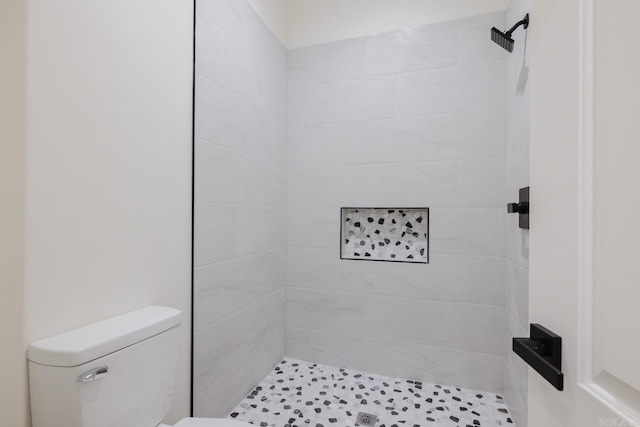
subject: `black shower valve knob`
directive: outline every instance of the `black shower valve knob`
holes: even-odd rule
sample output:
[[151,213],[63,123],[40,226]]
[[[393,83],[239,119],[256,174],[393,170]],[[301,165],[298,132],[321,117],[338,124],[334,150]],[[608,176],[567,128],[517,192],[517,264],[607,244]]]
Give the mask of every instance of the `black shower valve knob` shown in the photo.
[[527,202],[522,202],[518,203],[511,203],[507,204],[507,207],[508,213],[518,213],[525,214],[529,213],[529,203]]
[[507,204],[507,211],[510,213],[515,213],[519,214],[518,220],[518,224],[520,228],[525,229],[529,229],[529,202],[530,198],[529,193],[529,187],[519,189],[519,203],[511,203]]

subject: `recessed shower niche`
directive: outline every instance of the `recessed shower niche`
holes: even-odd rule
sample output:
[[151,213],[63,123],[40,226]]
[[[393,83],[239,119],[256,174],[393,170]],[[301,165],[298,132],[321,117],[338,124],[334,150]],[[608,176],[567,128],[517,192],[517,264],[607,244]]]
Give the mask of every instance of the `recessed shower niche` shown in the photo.
[[429,208],[341,208],[341,259],[421,263],[429,263]]

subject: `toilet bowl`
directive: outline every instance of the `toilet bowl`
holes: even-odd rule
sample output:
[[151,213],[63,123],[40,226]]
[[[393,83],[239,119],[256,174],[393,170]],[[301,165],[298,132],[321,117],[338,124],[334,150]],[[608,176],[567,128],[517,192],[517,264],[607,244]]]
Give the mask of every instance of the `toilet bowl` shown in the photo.
[[[161,423],[170,411],[176,382],[180,339],[181,311],[168,307],[152,306],[99,322],[30,344],[28,352],[32,427],[64,426],[69,427],[104,427],[109,426],[144,427],[171,427]],[[226,419],[184,418],[172,427],[247,427],[252,424]]]

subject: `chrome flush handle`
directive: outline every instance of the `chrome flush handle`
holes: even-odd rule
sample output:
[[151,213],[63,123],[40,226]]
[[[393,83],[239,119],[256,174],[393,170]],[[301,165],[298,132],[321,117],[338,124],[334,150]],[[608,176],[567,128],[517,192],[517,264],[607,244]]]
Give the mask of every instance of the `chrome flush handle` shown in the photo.
[[109,369],[106,365],[94,369],[82,374],[78,377],[78,381],[83,383],[92,382],[101,379],[107,375]]

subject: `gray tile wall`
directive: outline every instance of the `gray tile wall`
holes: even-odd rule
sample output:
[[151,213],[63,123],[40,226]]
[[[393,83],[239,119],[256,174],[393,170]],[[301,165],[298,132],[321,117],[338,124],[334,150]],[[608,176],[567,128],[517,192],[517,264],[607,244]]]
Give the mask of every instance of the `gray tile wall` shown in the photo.
[[[487,39],[488,27],[506,27],[504,14],[495,14],[293,50],[288,54],[244,0],[199,0],[197,10],[196,142],[195,339],[195,409],[198,416],[224,416],[283,355],[285,338],[287,356],[381,373],[495,391],[504,390],[519,424],[526,421],[526,367],[510,353],[510,337],[527,333],[528,234],[515,227],[515,217],[504,217],[504,203],[516,197],[518,188],[528,184],[528,93],[522,59],[524,42],[517,38],[515,54],[507,56]],[[339,206],[431,206],[431,265],[410,265],[339,260]],[[523,16],[527,0],[512,0],[507,24]]]
[[[500,392],[503,382],[507,314],[505,310],[504,255],[506,161],[505,52],[490,41],[489,28],[505,26],[504,13],[499,13],[292,50],[288,55],[287,216],[287,251],[286,354],[291,357],[367,371]],[[425,206],[431,207],[431,264],[425,265],[339,260],[340,206],[410,207]]]
[[284,357],[286,257],[286,82],[287,78],[286,51],[245,0],[197,0],[196,102],[195,147],[195,216],[194,399],[196,416],[223,417]]
[[[505,396],[518,427],[527,427],[527,365],[511,351],[511,337],[524,337],[529,335],[528,303],[529,273],[528,267],[529,255],[529,230],[520,230],[517,215],[507,215],[505,225],[505,306],[507,314],[507,333],[504,345],[506,357],[504,380]],[[529,96],[528,73],[529,66],[525,32],[520,28],[513,36],[515,41],[514,50],[506,59],[506,106],[507,118],[506,197],[508,202],[518,201],[518,189],[529,185]],[[531,0],[511,0],[506,15],[506,24],[510,26],[521,20],[531,7]]]

